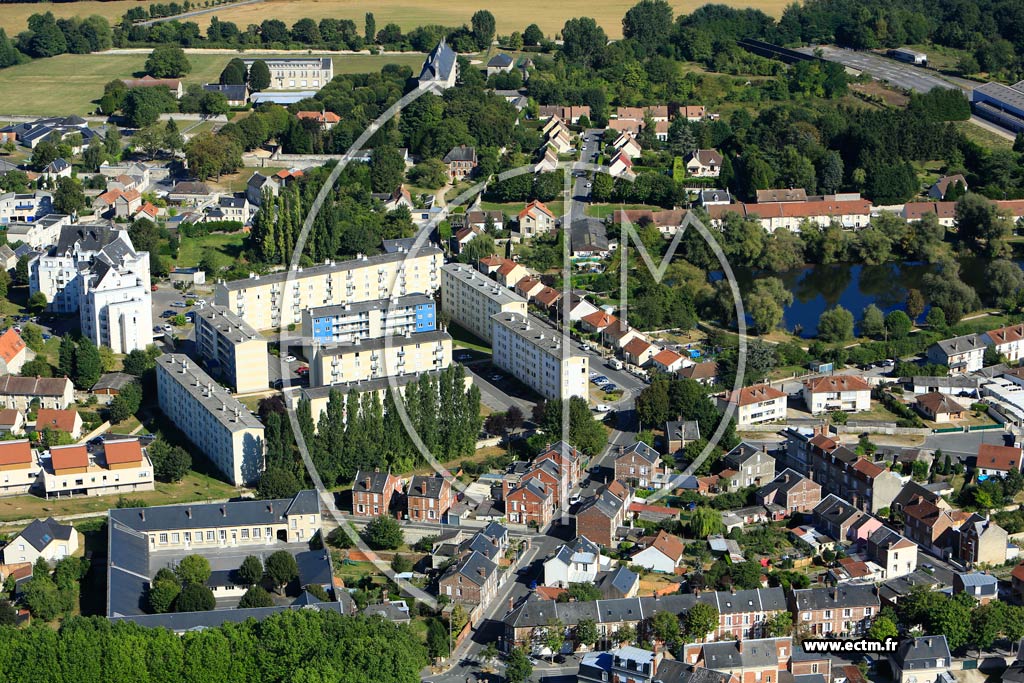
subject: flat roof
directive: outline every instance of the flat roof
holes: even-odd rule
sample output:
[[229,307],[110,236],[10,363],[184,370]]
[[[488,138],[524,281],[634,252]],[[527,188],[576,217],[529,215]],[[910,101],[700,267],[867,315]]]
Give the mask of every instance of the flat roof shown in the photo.
[[185,387],[194,399],[231,431],[238,431],[244,429],[264,429],[263,425],[257,418],[250,414],[249,409],[232,396],[230,392],[214,380],[191,359],[183,354],[165,354],[157,359],[156,364],[160,367],[181,386]]
[[[532,316],[508,312],[501,312],[490,317],[492,321],[535,346],[561,360],[563,356],[562,338],[560,334]],[[573,353],[572,346],[567,346],[569,352],[566,357],[581,357],[580,354]]]
[[[973,93],[980,93],[996,100],[1002,103],[1024,111],[1024,93],[1008,86],[999,83],[989,82],[975,88]],[[972,97],[972,101],[979,101]]]
[[488,298],[500,304],[521,302],[525,304],[527,300],[516,293],[485,276],[469,265],[458,263],[451,263],[443,265],[442,270],[465,284],[469,285],[482,293]]
[[323,356],[334,356],[369,351],[385,349],[388,344],[395,348],[425,343],[429,344],[438,341],[451,340],[451,336],[445,330],[434,330],[407,335],[398,335],[361,339],[353,343],[334,343],[322,346],[320,351]]
[[209,305],[196,312],[196,321],[201,318],[214,327],[221,336],[228,340],[233,344],[237,344],[249,341],[258,340],[267,341],[255,329],[227,307],[216,305]]
[[414,253],[403,252],[383,253],[344,261],[328,263],[310,267],[293,270],[281,271],[264,276],[254,275],[248,278],[219,283],[229,291],[238,290],[269,283],[280,283],[285,282],[289,279],[298,279],[323,275],[403,261],[406,257],[442,255],[440,247],[427,243]]
[[377,310],[395,310],[403,308],[434,303],[432,298],[422,293],[415,293],[397,297],[393,299],[379,299],[349,304],[322,306],[309,308],[308,311],[311,318],[317,318],[341,316],[349,314],[355,314]]

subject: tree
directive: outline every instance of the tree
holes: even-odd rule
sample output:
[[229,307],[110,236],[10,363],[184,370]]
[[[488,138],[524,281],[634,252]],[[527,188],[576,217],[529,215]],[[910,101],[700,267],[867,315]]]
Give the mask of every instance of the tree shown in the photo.
[[793,634],[793,618],[791,612],[781,612],[766,620],[765,627],[766,637],[784,637]]
[[875,304],[871,304],[864,309],[860,327],[860,332],[862,336],[871,337],[879,337],[883,335],[885,331],[885,318],[883,312]]
[[165,140],[164,128],[157,122],[154,122],[136,132],[132,137],[133,146],[144,151],[148,157],[152,158],[156,156],[163,147]]
[[18,621],[18,616],[17,611],[7,599],[0,599],[0,627],[9,626],[15,626]]
[[650,619],[650,632],[656,640],[660,641],[670,648],[679,642],[681,634],[681,626],[679,618],[672,611],[657,611]]
[[165,126],[163,133],[162,145],[173,154],[174,153],[183,149],[184,145],[184,139],[178,129],[177,124],[173,118],[169,118]]
[[967,193],[956,204],[956,216],[958,236],[965,241],[973,241],[975,250],[981,255],[990,257],[1000,255],[1005,245],[1005,241],[1012,231],[1012,223],[1006,214],[998,211],[995,204],[983,196],[973,193]]
[[[130,126],[137,128],[142,128],[155,123],[161,114],[177,110],[177,102],[166,87],[146,87],[131,89],[126,93],[122,110]],[[109,136],[107,142],[110,143]]]
[[568,20],[563,27],[562,32],[563,44],[562,53],[567,60],[583,67],[593,67],[602,54],[607,43],[607,36],[601,27],[591,17],[582,17]]
[[376,192],[391,192],[401,184],[405,174],[405,163],[397,148],[391,145],[378,145],[373,151],[370,164],[370,176],[372,188]]
[[249,588],[239,601],[238,608],[242,609],[249,608],[259,608],[274,607],[274,602],[272,597],[262,586],[254,585]]
[[698,603],[687,611],[682,620],[682,632],[687,642],[702,641],[711,633],[716,630],[719,623],[719,613],[716,608],[705,603]]
[[885,328],[889,336],[893,339],[899,340],[907,337],[913,326],[913,324],[909,316],[901,310],[894,310],[885,317]]
[[589,647],[595,645],[599,637],[597,626],[595,621],[590,618],[584,618],[579,620],[574,630],[574,638],[576,643]]
[[271,76],[269,68],[264,60],[258,59],[253,62],[250,68],[248,77],[249,89],[252,92],[260,92],[269,88],[271,81]]
[[523,33],[524,45],[529,46],[537,46],[544,40],[544,36],[539,26],[535,22],[526,27]]
[[552,663],[556,654],[560,653],[565,642],[565,626],[559,619],[551,619],[545,629],[543,641],[546,647],[550,650]]
[[165,580],[155,580],[150,587],[147,594],[147,600],[149,604],[149,609],[151,613],[158,614],[167,613],[172,611],[175,601],[181,592],[181,586],[179,582],[175,580]]
[[775,329],[782,320],[785,307],[791,305],[793,301],[793,296],[780,279],[772,277],[757,279],[752,292],[747,299],[747,308],[759,333],[764,334],[768,333]]
[[185,146],[185,152],[189,167],[196,176],[204,180],[215,176],[219,178],[221,174],[234,172],[241,164],[241,147],[238,142],[229,136],[223,135],[218,135],[205,131],[194,136]]
[[102,373],[102,362],[97,346],[87,337],[83,337],[78,343],[75,354],[75,375],[73,379],[76,387],[82,390],[90,389],[99,379]]
[[925,319],[926,324],[933,330],[945,330],[947,326],[947,321],[944,312],[941,307],[932,306],[929,311]]
[[264,570],[262,562],[259,557],[252,555],[248,555],[243,561],[239,568],[238,573],[239,577],[245,584],[250,585],[255,584],[261,580],[264,574]]
[[403,573],[411,571],[413,567],[412,561],[407,557],[401,554],[396,553],[392,560],[391,565],[392,570],[398,573]]
[[879,641],[884,641],[888,638],[897,638],[899,634],[897,624],[890,618],[884,615],[879,615],[872,623],[868,630],[868,636],[872,639]]
[[241,59],[235,58],[230,60],[221,73],[219,79],[219,83],[223,85],[245,85],[248,75],[246,66]]
[[[26,584],[23,591],[23,599],[33,617],[44,622],[49,622],[56,618],[62,611],[62,601],[57,587],[49,575],[48,567],[42,572],[34,570],[32,578]],[[45,559],[42,564],[45,566]]]
[[817,336],[821,340],[827,342],[839,342],[848,340],[853,337],[854,318],[851,312],[841,306],[837,306],[823,312],[819,318]]
[[35,313],[42,313],[46,309],[48,302],[45,293],[41,291],[37,291],[30,296],[27,302],[27,306],[29,310]]
[[907,315],[915,323],[925,308],[925,303],[924,298],[920,291],[915,289],[908,290],[905,306]]
[[58,151],[56,145],[48,140],[42,140],[33,150],[29,163],[30,166],[33,170],[41,172],[48,165],[60,156]]
[[216,600],[211,590],[203,584],[188,583],[183,587],[175,602],[175,612],[182,612],[211,611],[216,608]]
[[195,584],[204,585],[211,575],[211,569],[209,561],[204,557],[200,555],[189,555],[182,558],[174,570],[182,584]]
[[171,483],[179,482],[192,467],[192,458],[188,451],[179,446],[172,445],[162,439],[158,439],[151,443],[148,449],[148,454],[154,466],[154,476],[160,481]]
[[524,683],[532,677],[533,667],[528,656],[524,648],[515,648],[507,659],[506,664],[505,677],[508,683]]
[[364,38],[365,42],[372,45],[377,35],[375,18],[373,12],[367,12],[364,17]]
[[143,396],[142,388],[138,383],[132,382],[121,389],[118,394],[111,403],[108,410],[108,418],[111,422],[116,424],[124,421],[136,413],[139,409]]
[[492,13],[487,10],[479,10],[471,16],[471,29],[474,40],[479,50],[485,50],[489,48],[493,40],[495,32],[495,19]]
[[724,528],[721,517],[721,513],[717,510],[713,508],[704,506],[699,506],[691,514],[689,522],[690,531],[694,538],[705,538],[710,535],[721,533]]
[[650,54],[657,52],[665,46],[671,43],[670,37],[673,29],[673,10],[666,0],[642,0],[628,10],[622,20],[623,36],[633,40],[643,53]]
[[[51,11],[44,14],[33,14],[28,21],[28,38],[26,51],[31,56],[37,58],[50,57],[66,53],[68,48],[66,39]],[[21,44],[21,39],[19,35],[19,44]]]
[[280,550],[273,553],[267,558],[265,567],[267,575],[273,583],[274,586],[280,588],[285,586],[293,580],[298,578],[298,567],[295,558],[290,552],[284,550]]
[[[159,352],[156,346],[152,346],[145,350],[139,349],[135,349],[128,353],[123,362],[123,369],[125,373],[139,377],[155,367],[155,359]],[[62,338],[61,345],[60,360],[62,372],[64,371],[64,338]],[[69,369],[66,374],[70,374],[73,370]]]
[[155,78],[180,78],[191,72],[191,66],[182,48],[175,45],[165,43],[157,45],[152,51],[147,59],[144,67],[146,72]]
[[375,550],[395,550],[404,542],[404,536],[400,524],[391,516],[380,516],[375,518],[364,527],[363,537],[367,544]]
[[578,602],[594,602],[602,597],[600,590],[595,584],[582,582],[571,582],[567,590],[568,597]]

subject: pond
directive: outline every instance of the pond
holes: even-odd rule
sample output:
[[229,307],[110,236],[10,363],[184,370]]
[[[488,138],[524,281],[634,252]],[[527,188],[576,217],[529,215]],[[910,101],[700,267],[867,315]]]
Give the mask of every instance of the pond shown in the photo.
[[[808,338],[816,336],[818,317],[827,309],[840,305],[852,312],[858,324],[864,308],[873,303],[886,313],[896,310],[904,310],[907,294],[910,289],[920,289],[924,275],[937,269],[934,265],[916,262],[904,263],[892,262],[875,266],[851,264],[809,265],[799,269],[775,274],[743,268],[734,269],[741,293],[749,292],[756,280],[765,277],[778,277],[793,294],[794,302],[785,308],[783,326],[789,330],[799,329],[802,337]],[[965,258],[960,260],[962,280],[978,289],[984,278],[984,259]],[[719,270],[710,275],[713,281],[724,277]]]

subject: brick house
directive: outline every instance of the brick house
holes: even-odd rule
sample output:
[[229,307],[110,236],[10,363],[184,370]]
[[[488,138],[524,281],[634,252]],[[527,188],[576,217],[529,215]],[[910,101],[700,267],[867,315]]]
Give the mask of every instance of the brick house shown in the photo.
[[393,496],[399,488],[400,480],[389,472],[384,472],[377,469],[372,471],[364,470],[357,470],[353,484],[352,493],[352,515],[356,517],[370,518],[389,514]]
[[497,591],[498,575],[497,566],[480,553],[472,551],[447,570],[439,580],[439,594],[448,597],[454,602],[478,605],[490,603]]
[[538,485],[552,494],[553,498],[552,503],[554,508],[558,508],[565,503],[564,496],[568,492],[563,490],[561,485],[562,479],[558,465],[549,459],[533,464],[533,466],[519,478],[519,485],[534,479]]
[[934,555],[941,556],[954,542],[953,536],[958,525],[951,512],[941,508],[933,502],[923,500],[907,505],[903,508],[904,526],[904,535],[924,550]]
[[510,523],[544,529],[550,522],[554,512],[553,493],[536,479],[532,479],[524,482],[506,496],[506,517]]
[[865,514],[847,501],[833,494],[829,494],[813,510],[814,527],[834,540],[843,541],[847,539],[853,526]]
[[787,468],[768,484],[757,490],[756,499],[759,504],[767,506],[772,505],[777,505],[784,509],[785,516],[797,513],[811,513],[821,500],[821,486],[791,469]]
[[465,145],[461,145],[450,150],[443,160],[447,167],[450,182],[455,183],[467,178],[471,177],[475,169],[478,164],[476,151],[474,147],[469,147]]
[[585,500],[576,514],[576,536],[583,535],[602,546],[610,547],[614,544],[617,534],[618,527],[622,526],[626,509],[626,500],[612,493],[609,487],[605,487],[596,495]]
[[614,460],[615,480],[628,484],[633,487],[650,488],[661,488],[667,485],[670,471],[661,461],[661,456],[656,450],[642,442],[637,442],[626,448],[620,446]]
[[730,683],[778,683],[781,674],[788,673],[787,666],[793,651],[792,637],[773,638],[705,643],[692,643],[684,646],[683,657],[685,663],[703,670],[728,675]]
[[873,585],[844,584],[836,587],[799,589],[792,591],[790,599],[790,608],[794,615],[794,623],[798,629],[809,631],[812,635],[820,637],[830,634],[845,636],[857,636],[863,634],[879,611],[880,603],[877,588]]
[[407,492],[407,507],[408,519],[415,521],[440,521],[450,508],[453,501],[453,496],[450,481],[440,476],[426,476],[418,475],[413,477]]
[[1008,534],[1004,529],[988,518],[973,512],[958,529],[956,546],[958,559],[963,563],[971,567],[976,564],[989,565],[1001,565],[1007,560]]

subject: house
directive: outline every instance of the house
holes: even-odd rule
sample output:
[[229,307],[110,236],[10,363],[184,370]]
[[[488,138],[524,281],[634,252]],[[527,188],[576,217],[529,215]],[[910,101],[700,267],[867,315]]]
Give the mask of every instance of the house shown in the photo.
[[464,144],[453,148],[444,156],[443,161],[447,167],[449,182],[454,183],[459,182],[467,178],[471,177],[478,164],[476,151],[474,147],[469,147]]
[[653,571],[669,574],[673,574],[680,563],[685,549],[684,543],[679,537],[669,534],[665,530],[660,530],[655,538],[650,539],[647,547],[633,555],[630,559],[630,564],[640,566]]
[[703,120],[706,116],[706,108],[702,105],[684,105],[677,108],[677,116],[685,118],[690,122],[695,122]]
[[53,409],[38,409],[34,430],[41,435],[47,429],[58,431],[69,435],[76,441],[81,437],[83,424],[82,419],[76,409],[57,410]]
[[457,55],[447,43],[443,36],[441,40],[424,62],[418,81],[418,87],[422,89],[431,87],[441,89],[451,88],[455,85],[458,75],[458,66]]
[[927,357],[930,362],[949,366],[949,374],[962,374],[981,370],[984,364],[983,360],[986,343],[984,335],[970,334],[954,338],[939,341],[929,347],[927,351]]
[[652,683],[663,680],[658,671],[664,656],[663,652],[655,652],[631,646],[625,646],[606,651],[587,652],[582,658],[576,680],[580,683],[606,683],[610,681],[625,683]]
[[904,526],[903,533],[925,551],[937,556],[944,556],[946,551],[953,545],[955,532],[959,525],[953,517],[951,511],[943,509],[934,503],[922,500],[903,507]]
[[945,635],[939,634],[912,638],[901,642],[895,652],[888,655],[888,660],[892,675],[892,683],[955,683],[952,674],[952,659]]
[[602,599],[609,600],[636,597],[640,584],[640,576],[625,566],[619,566],[614,569],[599,574],[595,582],[601,593]]
[[0,408],[9,408],[27,412],[32,401],[39,401],[39,408],[47,408],[64,409],[74,402],[74,388],[72,382],[67,378],[44,378],[22,377],[11,375],[1,375],[0,380]]
[[17,330],[12,327],[6,330],[0,337],[0,373],[7,374],[19,374],[28,358],[29,351],[26,344]]
[[635,488],[662,488],[667,484],[670,473],[670,469],[662,463],[660,454],[654,449],[641,441],[635,443],[628,447],[618,446],[618,452],[614,457],[614,464],[615,480],[627,484]]
[[734,491],[743,488],[753,486],[762,486],[775,478],[775,459],[763,450],[743,441],[723,457],[722,462],[726,468],[733,470],[736,474],[729,478],[729,489]]
[[41,467],[31,446],[30,442],[26,439],[0,442],[0,495],[20,495],[28,493],[38,485]]
[[42,175],[48,180],[55,181],[59,178],[67,177],[71,177],[72,173],[72,166],[65,160],[61,158],[57,158],[46,166],[43,170]]
[[85,445],[51,446],[49,452],[40,457],[44,491],[47,498],[81,495],[96,496],[118,493],[125,494],[154,490],[154,480],[153,465],[138,438],[126,438],[118,440],[105,440],[98,450],[92,451]]
[[642,152],[642,148],[633,135],[628,132],[622,132],[613,143],[614,149],[618,152],[624,152],[628,157],[633,158],[640,156]]
[[622,151],[618,151],[608,164],[609,170],[609,174],[616,177],[620,177],[628,179],[634,178],[635,174],[632,169],[633,163],[629,155]]
[[724,412],[731,406],[735,407],[735,418],[739,426],[744,426],[769,422],[786,418],[787,402],[787,395],[767,384],[759,384],[737,390],[729,390],[723,397],[718,399],[719,410]]
[[320,129],[325,131],[330,130],[338,124],[341,120],[340,116],[333,112],[325,111],[297,111],[296,116],[299,121],[311,121],[318,125]]
[[539,159],[534,167],[534,173],[553,172],[558,168],[559,160],[558,153],[554,146],[546,143],[543,148],[543,154],[539,155]]
[[573,148],[572,133],[563,125],[551,127],[546,136],[546,147],[554,149],[557,154],[568,154]]
[[577,536],[574,540],[558,547],[553,556],[544,561],[544,585],[566,588],[573,583],[594,583],[600,572],[605,571],[612,567],[612,559],[601,554],[599,546],[584,536]]
[[679,377],[685,379],[690,379],[706,386],[711,386],[717,383],[718,379],[719,365],[714,361],[706,361],[704,362],[692,364],[682,368],[678,372]]
[[867,537],[866,551],[867,557],[882,567],[884,571],[883,579],[897,578],[914,572],[917,568],[917,545],[902,535],[882,525]]
[[606,547],[612,547],[617,537],[617,530],[623,524],[626,508],[626,496],[614,494],[609,486],[605,486],[595,495],[585,499],[576,513],[576,534],[585,536],[601,546]]
[[522,525],[541,530],[545,529],[552,519],[554,511],[554,489],[543,484],[535,477],[524,482],[505,496],[506,516],[510,524]]
[[15,269],[17,264],[18,258],[9,245],[5,244],[0,245],[0,267],[7,271],[11,271]]
[[389,514],[393,497],[400,485],[400,480],[389,471],[383,472],[375,468],[372,472],[367,470],[357,470],[353,483],[352,494],[352,515],[356,517],[371,518]]
[[180,99],[184,93],[183,85],[181,79],[173,79],[155,78],[147,74],[140,79],[121,79],[127,89],[131,89],[135,88],[156,87],[166,87],[176,99]]
[[20,411],[11,409],[0,410],[0,436],[21,436],[24,432],[25,418]]
[[890,504],[902,488],[903,483],[899,475],[843,446],[838,446],[829,453],[812,449],[808,472],[811,479],[820,484],[824,492],[841,494],[848,497],[853,505],[867,512],[874,513]]
[[619,321],[617,317],[602,310],[598,310],[585,316],[580,319],[580,327],[585,331],[589,333],[599,333],[611,325]]
[[699,440],[700,436],[699,423],[695,420],[672,420],[665,423],[665,435],[666,451],[671,454],[680,451],[689,443]]
[[1005,357],[1010,362],[1017,362],[1024,359],[1024,324],[1016,324],[989,331],[984,335],[997,353]]
[[1001,565],[1006,562],[1009,539],[1008,532],[988,518],[973,512],[957,530],[956,539],[957,558],[960,562],[969,566],[982,565]]
[[707,207],[714,206],[726,206],[732,203],[732,196],[727,189],[706,189],[700,191],[698,198],[699,203],[703,206]]
[[540,279],[532,275],[528,275],[520,279],[516,284],[514,288],[516,294],[526,299],[531,299],[545,287]]
[[557,117],[564,121],[574,124],[578,123],[581,117],[591,118],[590,107],[585,105],[541,105],[538,109],[538,118],[542,120],[558,116]]
[[957,186],[959,186],[958,196],[962,196],[968,189],[968,185],[965,178],[961,173],[948,176],[944,176],[940,178],[929,188],[928,195],[932,199],[940,201],[945,200],[948,193]]
[[654,368],[662,372],[669,373],[675,373],[682,368],[684,364],[688,362],[687,358],[673,350],[669,349],[664,349],[653,356],[652,361]]
[[1018,447],[1004,446],[984,443],[979,445],[976,464],[978,478],[982,479],[994,476],[1005,477],[1012,470],[1021,471],[1022,461],[1022,449]]
[[223,94],[229,107],[245,107],[249,94],[247,85],[243,84],[231,84],[209,83],[202,86],[204,92],[218,93]]
[[168,193],[167,198],[169,202],[189,206],[196,206],[208,200],[212,195],[212,191],[205,183],[194,181],[182,181],[175,184]]
[[537,200],[533,200],[526,205],[518,215],[518,230],[522,238],[526,238],[549,233],[555,229],[557,220],[555,216],[545,204]]
[[782,508],[787,516],[799,513],[811,514],[821,501],[821,486],[791,469],[787,468],[767,484],[758,489],[755,494],[757,503],[766,506],[776,505]]
[[812,416],[833,411],[858,412],[870,410],[871,388],[863,378],[853,375],[831,375],[807,380],[803,384],[802,397]]
[[947,394],[936,391],[918,395],[915,400],[915,408],[927,419],[939,423],[948,423],[963,419],[966,408]]
[[478,552],[474,551],[464,557],[446,571],[438,581],[439,594],[448,597],[454,602],[478,605],[487,605],[494,597],[497,591],[498,575],[497,565]]
[[998,579],[989,573],[974,571],[975,572],[958,573],[953,576],[953,594],[966,593],[983,605],[998,599]]
[[88,121],[81,117],[74,116],[41,118],[33,121],[14,123],[0,129],[0,141],[14,140],[24,147],[33,149],[41,142],[45,140],[57,140],[62,141],[75,134],[81,135],[82,141],[80,145],[76,145],[72,150],[73,154],[80,154],[84,148],[88,146],[93,138],[102,138],[101,130],[97,130],[89,127]]
[[829,494],[813,509],[813,516],[815,527],[833,539],[841,542],[847,539],[854,524],[863,517],[864,513],[845,500],[834,494]]
[[634,336],[631,340],[622,347],[623,356],[628,363],[638,366],[643,366],[649,363],[660,349],[639,336]]
[[[622,349],[634,339],[648,341],[643,333],[626,324],[620,320],[618,324],[606,328],[602,334],[602,344],[610,347],[614,349]],[[651,346],[650,358],[661,349],[660,348]]]
[[697,643],[691,643],[684,646],[682,662],[701,672],[708,671],[711,677],[701,674],[700,678],[689,677],[683,680],[718,681],[721,675],[729,676],[727,680],[742,683],[778,683],[783,672],[787,673],[786,664],[793,651],[792,637],[782,638],[752,639],[740,641],[732,641]]
[[408,520],[417,521],[440,521],[454,502],[451,483],[447,478],[438,475],[432,476],[417,475],[412,477],[411,482],[406,492]]
[[686,171],[689,176],[701,178],[710,177],[719,177],[723,161],[723,157],[718,151],[711,149],[697,149],[686,156],[685,163]]
[[792,591],[790,599],[790,609],[794,615],[794,622],[796,627],[817,637],[855,637],[863,634],[879,611],[880,603],[877,588],[873,585],[845,584],[837,587],[797,589]]
[[584,469],[584,457],[577,449],[564,441],[546,445],[545,449],[534,458],[534,464],[539,465],[546,461],[551,461],[557,466],[563,491],[567,496],[569,490],[578,485],[582,481]]
[[393,211],[403,206],[411,210],[415,207],[410,191],[403,185],[399,185],[384,202],[384,207],[385,211]]
[[545,311],[551,311],[556,304],[562,299],[562,292],[554,288],[545,285],[533,298],[533,303]]
[[2,564],[33,563],[40,557],[51,564],[77,553],[80,545],[80,533],[71,525],[62,524],[50,517],[45,520],[34,520],[5,546],[2,550]]
[[119,372],[103,373],[97,382],[89,389],[90,393],[99,396],[106,397],[102,402],[109,403],[115,397],[128,385],[136,382],[137,378],[126,373]]

